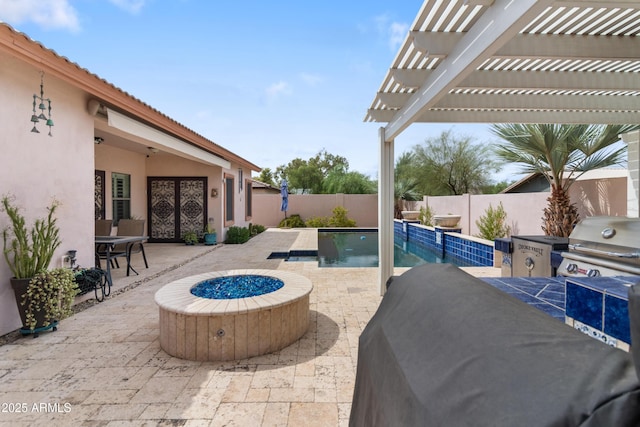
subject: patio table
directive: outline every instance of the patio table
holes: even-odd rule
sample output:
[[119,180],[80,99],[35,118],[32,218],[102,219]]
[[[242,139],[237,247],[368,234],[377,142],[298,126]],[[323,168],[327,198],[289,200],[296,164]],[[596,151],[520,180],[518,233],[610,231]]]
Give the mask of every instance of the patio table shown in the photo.
[[111,267],[111,260],[124,255],[120,252],[114,253],[112,251],[115,246],[119,244],[126,244],[126,250],[124,254],[127,261],[127,274],[131,269],[137,276],[138,273],[130,264],[131,249],[135,243],[142,243],[148,239],[148,236],[95,236],[96,258],[96,267],[100,267],[100,256],[97,249],[104,245],[105,250],[103,257],[105,258],[106,266],[106,277],[109,290],[105,293],[108,295],[112,286]]

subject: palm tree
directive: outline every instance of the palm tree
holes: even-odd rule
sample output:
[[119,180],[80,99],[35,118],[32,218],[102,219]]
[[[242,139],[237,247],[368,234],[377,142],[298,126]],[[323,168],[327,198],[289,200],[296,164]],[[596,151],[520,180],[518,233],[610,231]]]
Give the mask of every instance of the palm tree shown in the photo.
[[638,125],[591,125],[581,124],[575,125],[553,124],[504,124],[492,126],[492,132],[505,142],[497,145],[496,154],[507,162],[517,163],[523,166],[522,171],[529,173],[539,173],[547,179],[550,185],[551,191],[547,206],[544,211],[543,224],[542,228],[546,235],[568,237],[579,218],[575,204],[571,203],[568,191],[570,187],[577,178],[587,171],[621,163],[625,158],[626,146],[613,146],[619,139],[619,134],[636,129]]
[[398,219],[402,219],[402,210],[404,210],[405,201],[419,201],[421,197],[417,190],[419,183],[413,172],[414,166],[414,156],[410,153],[403,153],[396,161],[394,172],[394,218]]

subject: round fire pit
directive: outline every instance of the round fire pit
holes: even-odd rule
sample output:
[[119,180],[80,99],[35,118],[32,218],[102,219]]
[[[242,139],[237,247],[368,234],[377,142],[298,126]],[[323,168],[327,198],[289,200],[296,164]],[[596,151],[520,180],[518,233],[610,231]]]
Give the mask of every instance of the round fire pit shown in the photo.
[[306,333],[309,323],[309,295],[313,288],[311,281],[305,277],[291,272],[275,270],[229,270],[207,273],[188,277],[167,284],[156,293],[155,300],[159,307],[160,319],[160,346],[167,354],[184,359],[202,361],[221,361],[236,360],[275,352],[292,344]]

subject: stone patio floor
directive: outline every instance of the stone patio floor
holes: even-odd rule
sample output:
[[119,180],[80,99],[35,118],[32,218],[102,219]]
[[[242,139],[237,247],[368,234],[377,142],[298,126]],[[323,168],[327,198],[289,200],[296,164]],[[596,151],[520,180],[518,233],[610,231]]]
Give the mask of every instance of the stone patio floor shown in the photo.
[[[61,321],[57,331],[41,333],[38,338],[22,337],[0,346],[0,424],[9,426],[56,425],[116,426],[169,425],[202,426],[348,426],[355,375],[359,335],[377,308],[380,301],[376,268],[318,268],[316,262],[290,262],[266,259],[271,252],[298,249],[317,249],[315,230],[301,229],[284,230],[270,229],[242,245],[193,246],[162,244],[145,244],[150,267],[146,270],[138,253],[132,261],[141,275],[126,277],[124,268],[114,270],[114,286],[111,297]],[[159,346],[158,309],[154,301],[154,293],[167,283],[182,277],[209,271],[236,268],[263,268],[293,271],[308,277],[314,286],[310,301],[310,329],[298,342],[276,353],[232,362],[194,362],[168,356]],[[490,268],[465,268],[475,276],[499,276],[501,270]],[[78,299],[93,298],[93,292]],[[395,274],[401,274],[405,269],[396,269]]]

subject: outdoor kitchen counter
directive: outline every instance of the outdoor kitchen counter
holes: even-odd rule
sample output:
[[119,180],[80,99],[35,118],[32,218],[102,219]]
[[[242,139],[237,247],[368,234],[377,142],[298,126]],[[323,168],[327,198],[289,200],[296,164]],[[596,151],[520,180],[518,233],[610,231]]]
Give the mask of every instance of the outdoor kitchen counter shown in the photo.
[[589,278],[585,277],[567,277],[565,287],[565,322],[570,325],[586,333],[611,345],[628,350],[628,346],[631,342],[628,303],[629,286],[640,282],[640,278],[627,276]]

